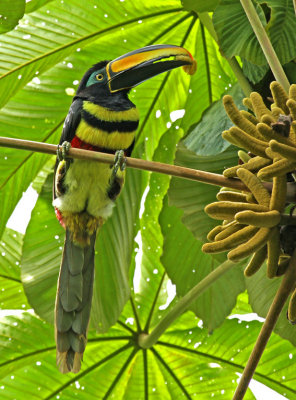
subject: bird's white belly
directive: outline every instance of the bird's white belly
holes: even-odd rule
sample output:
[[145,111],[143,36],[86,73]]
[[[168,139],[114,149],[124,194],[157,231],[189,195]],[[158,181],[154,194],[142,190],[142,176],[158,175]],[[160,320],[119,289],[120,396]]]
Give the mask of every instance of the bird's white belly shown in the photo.
[[114,202],[108,197],[107,192],[109,185],[109,181],[112,169],[111,169],[109,164],[103,164],[96,162],[92,162],[84,160],[76,160],[71,165],[68,171],[67,171],[65,179],[66,193],[54,200],[53,205],[58,208],[61,212],[71,212],[76,213],[86,211],[91,215],[95,217],[101,217],[105,219],[111,215]]

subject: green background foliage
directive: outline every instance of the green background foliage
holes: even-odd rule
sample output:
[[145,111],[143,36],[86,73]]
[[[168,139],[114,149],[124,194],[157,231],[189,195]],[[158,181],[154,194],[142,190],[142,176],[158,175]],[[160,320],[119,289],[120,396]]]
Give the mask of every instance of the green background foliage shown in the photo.
[[[202,211],[205,205],[215,200],[218,187],[131,169],[127,171],[126,183],[112,216],[101,230],[96,243],[96,273],[89,339],[81,372],[77,375],[61,375],[55,365],[53,314],[57,279],[64,234],[54,215],[51,200],[53,158],[47,155],[1,148],[0,159],[1,249],[0,264],[1,313],[0,324],[0,395],[1,399],[85,399],[188,399],[231,398],[262,324],[255,320],[244,322],[239,319],[252,312],[265,316],[280,281],[267,280],[263,270],[249,280],[243,277],[243,262],[222,277],[191,305],[189,310],[173,322],[152,348],[143,351],[136,345],[139,332],[150,332],[186,293],[226,259],[225,255],[205,255],[200,250],[208,232],[216,223]],[[237,57],[249,79],[259,86],[269,68],[238,0],[203,1],[175,0],[119,1],[37,0],[12,2],[3,0],[0,6],[0,104],[0,136],[54,143],[58,143],[64,119],[81,76],[93,64],[102,59],[112,59],[133,49],[156,43],[183,45],[197,60],[197,73],[190,77],[180,69],[158,76],[131,91],[130,98],[139,107],[141,117],[134,156],[219,173],[225,168],[237,163],[237,150],[221,139],[221,132],[231,125],[221,105],[221,97],[230,92],[241,109],[243,95],[234,73],[225,57]],[[284,311],[255,374],[255,379],[290,399],[296,399],[295,356],[295,327],[289,326]],[[295,19],[292,0],[256,1],[257,10],[280,59],[295,77]],[[5,227],[22,195],[30,185],[38,192],[38,198],[25,233],[21,234]],[[219,40],[220,48],[198,17],[210,13]],[[175,110],[183,110],[184,117],[174,121]],[[171,281],[176,287],[176,296],[172,298]],[[245,399],[256,398],[249,389]]]

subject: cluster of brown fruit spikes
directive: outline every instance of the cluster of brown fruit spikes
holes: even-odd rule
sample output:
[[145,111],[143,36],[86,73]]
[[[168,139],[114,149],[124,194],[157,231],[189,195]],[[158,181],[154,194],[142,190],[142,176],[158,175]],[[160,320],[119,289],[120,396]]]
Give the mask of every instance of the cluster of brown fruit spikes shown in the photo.
[[[230,119],[235,125],[222,134],[223,138],[240,148],[248,151],[251,156],[243,151],[239,151],[240,165],[229,168],[224,171],[224,176],[229,178],[238,177],[248,188],[249,192],[236,191],[232,189],[222,188],[217,195],[218,202],[210,204],[205,208],[206,213],[214,219],[223,220],[222,224],[211,230],[207,237],[210,243],[203,244],[203,251],[207,253],[216,253],[228,251],[228,259],[237,262],[253,254],[245,270],[245,275],[250,276],[257,272],[267,257],[267,276],[271,278],[282,275],[288,266],[290,257],[281,250],[280,234],[281,215],[284,211],[286,203],[286,174],[296,170],[296,85],[291,85],[288,95],[278,82],[272,82],[270,86],[273,102],[270,110],[266,107],[261,96],[256,92],[251,93],[249,98],[244,98],[243,103],[251,112],[238,109],[229,95],[224,96],[223,101],[225,109]],[[288,317],[291,322],[296,323],[296,289],[291,298],[288,311]],[[271,195],[262,182],[273,180]]]

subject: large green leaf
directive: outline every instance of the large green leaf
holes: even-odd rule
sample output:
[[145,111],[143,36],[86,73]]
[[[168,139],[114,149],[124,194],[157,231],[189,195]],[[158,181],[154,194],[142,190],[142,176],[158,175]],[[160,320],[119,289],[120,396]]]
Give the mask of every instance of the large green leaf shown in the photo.
[[142,173],[136,170],[128,170],[126,176],[126,183],[123,191],[116,203],[116,207],[112,215],[104,225],[99,233],[96,245],[96,271],[94,287],[94,298],[92,310],[92,316],[96,328],[102,331],[107,331],[110,326],[116,323],[123,308],[130,295],[129,270],[130,265],[135,246],[134,239],[139,228],[138,218],[139,214],[140,202],[146,180]]
[[2,45],[0,51],[2,61],[0,70],[3,74],[0,80],[1,102],[1,107],[14,94],[16,90],[22,87],[31,80],[36,72],[42,73],[63,60],[77,49],[83,47],[115,29],[137,23],[139,19],[146,20],[163,14],[177,13],[178,1],[171,0],[157,4],[151,1],[147,2],[139,7],[120,4],[116,7],[116,13],[113,12],[114,3],[108,2],[100,4],[99,9],[95,0],[82,3],[76,0],[70,2],[66,1],[54,0],[26,17],[25,21],[20,25],[18,29],[1,36]]
[[[169,186],[170,178],[168,175],[153,173],[149,177],[148,190],[149,190],[145,200],[145,205],[141,220],[141,229],[142,255],[141,262],[137,264],[140,269],[140,280],[137,276],[139,288],[135,297],[136,303],[141,303],[141,311],[139,315],[139,321],[146,330],[151,326],[158,322],[158,314],[156,321],[152,318],[154,310],[166,304],[167,296],[166,286],[167,284],[167,278],[160,259],[162,252],[163,238],[160,226],[158,220],[163,204],[163,200]],[[154,161],[172,164],[175,156],[176,145],[184,133],[182,129],[176,129],[176,123],[162,136],[158,147],[153,157]]]
[[[199,29],[197,44],[201,55],[198,60],[200,68],[191,80],[185,115],[179,125],[190,132],[179,147],[176,156],[175,164],[211,172],[221,173],[223,169],[236,163],[237,159],[236,152],[221,136],[223,125],[229,126],[229,121],[223,108],[221,109],[221,100],[207,108],[214,101],[220,99],[221,95],[232,87],[234,78],[228,66],[219,53],[217,46],[208,34],[204,35]],[[202,211],[206,205],[215,200],[218,188],[201,183],[173,178],[171,182],[169,193],[169,204],[174,205],[185,211],[182,220],[198,239],[205,240],[208,231],[217,224]],[[236,86],[230,90],[238,101],[242,98],[242,91]]]
[[[145,143],[146,157],[151,159],[158,144],[160,138],[167,130],[171,123],[171,113],[185,107],[187,100],[189,88],[194,79],[177,69],[166,74],[162,74],[145,83],[140,86],[140,91],[137,87],[135,95],[130,97],[139,108],[141,117],[140,126],[138,130],[137,143],[142,141]],[[177,21],[167,33],[164,29],[161,39],[163,42],[172,43],[184,46],[194,55],[196,51],[196,34],[198,26],[196,19],[189,14],[189,18]],[[145,114],[142,113],[141,109],[145,109]],[[146,97],[149,92],[149,98]],[[146,93],[143,97],[143,92]],[[174,95],[171,94],[173,90]]]
[[0,4],[0,33],[4,33],[14,28],[18,23],[19,19],[21,19],[22,18],[25,11],[25,0],[16,0],[12,2],[13,1],[7,0],[2,0]]
[[[202,243],[196,239],[190,231],[184,226],[180,220],[182,212],[175,207],[165,207],[162,212],[161,217],[161,224],[164,235],[164,245],[163,254],[161,260],[170,278],[176,286],[178,296],[183,296],[210,273],[222,263],[225,259],[224,255],[214,255],[205,254],[201,251]],[[211,332],[223,323],[224,319],[230,314],[236,302],[236,296],[245,289],[243,274],[239,264],[218,280],[203,294],[195,301],[191,304],[190,308],[197,316],[203,320],[204,326]]]
[[[246,278],[246,284],[249,296],[250,305],[254,311],[260,316],[265,318],[271,305],[273,300],[280,285],[281,278],[271,279],[273,280],[268,279],[266,275],[266,268],[262,267],[256,274],[249,278]],[[280,315],[274,331],[278,334],[283,338],[289,340],[295,347],[296,343],[296,326],[289,323],[287,316],[288,300]]]
[[25,11],[26,13],[30,13],[34,11],[48,3],[54,0],[28,0],[30,1],[26,1],[26,7]]
[[205,2],[202,0],[182,0],[183,7],[187,10],[192,10],[196,12],[202,12],[213,11],[218,4],[220,2],[217,0],[212,0]]
[[266,4],[271,10],[270,20],[267,25],[266,28],[272,44],[281,63],[285,64],[294,59],[296,55],[296,47],[295,40],[293,39],[296,28],[295,11],[293,3],[293,0],[269,0],[265,1],[260,1],[260,3]]
[[[214,103],[209,107],[205,111],[200,122],[191,126],[186,137],[183,142],[187,149],[194,152],[198,155],[207,156],[215,155],[224,152],[231,144],[222,138],[222,132],[234,125],[227,115],[223,105],[222,98]],[[246,108],[242,105],[243,93],[237,83],[230,91],[229,89],[229,93],[233,98],[235,103],[239,109],[244,109]]]
[[[226,92],[235,84],[236,80],[235,76],[228,63],[221,55],[219,47],[215,41],[200,23],[196,35],[196,47],[195,52],[197,60],[197,72],[192,76],[186,100],[185,109],[185,115],[180,122],[180,126],[187,132],[192,125],[198,123],[204,111],[214,102],[220,99],[222,95]],[[217,120],[217,125],[220,123]]]
[[30,304],[41,317],[53,324],[53,315],[56,289],[64,235],[64,231],[58,222],[54,215],[54,210],[51,205],[52,195],[52,173],[48,178],[44,186],[36,204],[32,212],[31,219],[25,234],[24,241],[21,264],[22,276],[22,280],[26,294]]
[[250,314],[252,313],[252,309],[248,301],[248,295],[246,290],[245,292],[241,293],[237,298],[237,300],[235,308],[233,309],[231,314],[239,314],[241,315],[246,314]]
[[[157,6],[147,4],[141,10],[131,7],[129,15],[138,17],[121,24],[128,41],[122,38],[122,31],[118,30],[106,36],[95,33],[90,39],[97,41],[78,52],[72,53],[68,60],[46,71],[38,68],[38,75],[6,105],[1,114],[2,121],[1,130],[15,137],[56,142],[71,99],[64,94],[73,91],[83,73],[89,66],[90,61],[98,61],[98,45],[105,58],[113,58],[119,55],[118,48],[110,45],[110,40],[121,44],[121,53],[162,39],[169,42],[185,43],[193,53],[195,41],[194,33],[190,39],[188,27],[193,27],[191,14],[175,12],[176,2],[168,2]],[[136,227],[134,223],[140,202],[142,188],[138,173],[129,171],[125,190],[126,196],[120,201],[112,219],[103,228],[97,245],[98,255],[97,264],[106,266],[98,269],[94,298],[97,305],[94,309],[93,317],[103,330],[116,321],[117,317],[129,295],[129,287],[127,275]],[[26,235],[23,261],[24,267],[24,281],[30,301],[41,316],[52,321],[52,314],[60,250],[56,246],[57,242],[50,240],[57,235],[60,239],[58,226],[51,213],[49,192],[45,201],[38,202]],[[170,111],[185,104],[188,85],[189,77],[177,71],[171,74],[158,77],[132,92],[130,97],[139,107],[142,118],[138,144],[145,140],[147,129],[156,133],[147,144],[147,154],[151,154],[157,146],[159,139],[165,130]],[[5,153],[6,162],[3,166],[1,195],[5,206],[5,213],[0,222],[4,225],[22,193],[47,161],[49,157],[22,153],[7,149]],[[53,1],[37,13],[32,14],[25,29],[31,30],[31,21],[39,21],[40,36],[49,23],[53,34],[60,36],[59,41],[63,40],[63,32],[67,33],[64,39],[69,41],[69,26],[73,29],[73,24],[78,24],[78,19],[72,18],[70,26],[70,16],[81,14],[81,4],[71,2],[67,7],[67,15],[56,34],[57,23],[53,17],[58,9],[60,14],[65,6]],[[107,26],[105,33],[120,25],[120,14],[114,19],[113,14],[101,9],[99,14],[95,4],[84,9],[84,13],[94,14],[93,25],[89,25],[88,20],[81,19],[75,34],[82,37],[74,41],[76,48],[85,44],[85,31],[93,29],[96,22],[101,26]],[[51,57],[65,57],[66,53],[60,54],[61,48],[46,52],[41,58],[47,60],[46,69],[50,68],[58,60]],[[44,216],[47,227],[43,232],[44,238],[39,243],[36,234],[39,228],[40,220],[37,213]],[[178,83],[179,94],[172,103],[169,95],[170,87]],[[20,68],[34,69],[40,60],[33,57]],[[163,105],[162,117],[155,121],[154,114],[161,101]],[[129,6],[125,4],[121,5],[121,17],[129,11]],[[117,292],[118,303],[111,298],[112,288]],[[111,261],[110,254],[114,253],[113,248],[117,248],[118,252]],[[103,292],[107,294],[103,307],[101,296]],[[107,307],[107,299],[112,303],[112,307]],[[7,41],[14,43],[14,39],[7,37]],[[117,267],[115,275],[110,272]],[[4,82],[10,74],[3,76]],[[43,41],[37,43],[46,47]],[[116,219],[120,213],[122,220]],[[40,131],[44,133],[40,139]],[[51,46],[56,45],[53,40]],[[43,290],[46,285],[48,291]]]
[[[220,45],[223,52],[228,58],[238,55],[256,64],[261,65],[267,64],[266,63],[265,57],[253,31],[248,19],[240,2],[236,0],[221,0],[215,10],[213,16],[213,21],[216,32],[218,36]],[[266,20],[262,9],[259,4],[255,3],[256,10],[264,27],[266,24]]]
[[[76,46],[67,60],[43,73],[39,70],[32,80],[24,89],[19,91],[3,109],[0,114],[0,135],[57,143],[61,131],[61,127],[71,101],[71,96],[66,95],[74,92],[79,80],[90,65],[102,58],[112,59],[125,52],[162,39],[174,43],[182,42],[184,35],[184,27],[189,26],[192,18],[189,14],[172,11],[168,2],[162,11],[157,12],[158,8],[150,7],[156,12],[147,19],[142,14],[150,9],[148,4],[141,11],[136,22],[121,26],[123,30],[110,31],[108,35],[96,38],[95,43],[84,47],[80,44]],[[181,87],[189,84],[189,77],[180,71],[176,71],[168,77],[161,75],[132,91],[130,96],[140,109],[142,125],[139,133],[140,141],[145,140],[148,130],[155,132],[153,139],[147,143],[148,150],[152,154],[162,133],[167,129],[165,125],[169,118],[171,100],[168,87],[178,84],[180,95],[175,97],[172,107],[179,109],[185,103],[186,93]],[[39,171],[48,160],[48,156],[17,151],[6,148],[3,152],[4,161],[0,162],[0,200],[5,206],[0,223],[0,231],[4,229],[5,224],[23,192],[34,179]],[[95,14],[95,18],[99,18],[104,25],[109,20],[111,25],[115,20],[104,17],[104,13],[93,6],[89,15]],[[48,19],[52,14],[52,9],[45,7],[50,13],[37,14],[42,21],[38,26],[42,35],[43,23],[48,23]],[[164,108],[160,119],[155,120],[155,111],[159,105],[160,100]],[[74,7],[77,13],[81,12],[80,5],[74,5],[71,1],[70,12]],[[49,61],[46,65],[47,69],[53,65],[49,62],[51,55],[46,53],[43,57]],[[48,6],[62,7],[66,7],[53,0]],[[124,3],[120,5],[124,12],[129,12],[129,7]],[[120,43],[120,50],[115,46],[110,46],[110,40],[116,43]],[[11,54],[8,47],[2,46],[0,50]],[[194,34],[187,44],[194,46]],[[14,47],[14,41],[7,36],[6,40]],[[30,69],[33,63],[29,62],[23,68]],[[84,29],[91,29],[84,20]],[[132,8],[131,15],[136,14],[136,10]],[[82,29],[80,20],[78,32]],[[72,28],[75,20],[69,25]],[[122,37],[123,33],[129,40]],[[27,40],[30,43],[33,36]],[[3,80],[7,79],[4,74]]]
[[[216,200],[216,195],[219,189],[217,187],[193,181],[172,178],[169,193],[169,204],[181,208],[184,212],[182,219],[183,222],[198,240],[206,241],[207,234],[218,222],[209,217],[204,211],[204,207],[208,204]],[[223,169],[233,165],[237,162],[236,150],[230,147],[222,153],[210,156],[198,156],[193,151],[189,151],[183,144],[180,145],[176,154],[176,158],[175,163],[182,166],[217,173],[221,173]]]
[[262,79],[263,79],[265,75],[268,71],[270,66],[266,65],[260,66],[257,65],[252,63],[245,59],[243,59],[243,64],[242,66],[244,75],[254,84],[258,82]]
[[[227,321],[211,335],[197,324],[191,313],[187,313],[177,322],[170,329],[152,349],[138,350],[133,343],[133,335],[126,326],[117,325],[105,335],[97,335],[90,333],[84,359],[83,368],[81,373],[65,375],[58,373],[55,365],[55,350],[52,327],[29,313],[24,313],[17,317],[8,317],[0,319],[0,354],[1,398],[8,399],[28,397],[32,399],[53,399],[57,397],[66,400],[76,397],[83,400],[92,398],[103,399],[112,398],[136,400],[150,398],[175,400],[184,397],[190,399],[196,397],[207,400],[214,395],[217,399],[231,398],[236,386],[237,373],[241,373],[255,339],[260,329],[261,324],[257,322],[240,322],[236,320]],[[272,335],[267,352],[259,366],[254,378],[291,399],[295,398],[295,377],[292,359],[296,356],[295,350],[288,341],[283,341],[276,335]],[[249,389],[245,399],[255,399]]]
[[[244,11],[239,1],[233,0],[222,0],[216,8],[214,12],[213,20],[222,50],[227,57],[238,55],[257,65],[264,65],[267,63],[263,53]],[[293,4],[293,0],[272,0],[268,1],[253,1],[260,19],[264,26],[279,59],[283,65],[295,58],[296,52],[296,46],[293,38],[296,27],[295,14]],[[267,23],[263,8],[258,3],[269,6],[270,8],[270,18]]]
[[0,288],[1,292],[0,309],[28,309],[28,304],[21,281],[20,272],[20,263],[23,240],[23,235],[8,228],[6,228],[0,242]]

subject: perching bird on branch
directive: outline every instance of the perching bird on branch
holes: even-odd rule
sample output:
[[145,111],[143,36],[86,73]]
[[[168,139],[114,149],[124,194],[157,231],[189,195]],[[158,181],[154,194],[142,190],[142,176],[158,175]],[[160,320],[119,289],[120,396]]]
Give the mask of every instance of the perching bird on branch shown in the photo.
[[[87,332],[90,314],[93,287],[95,243],[97,231],[112,212],[115,200],[122,188],[125,176],[124,165],[124,157],[131,154],[134,144],[135,133],[139,122],[138,110],[128,97],[129,89],[158,74],[182,66],[189,75],[195,72],[196,63],[188,51],[180,47],[168,45],[153,45],[136,50],[110,61],[102,61],[96,64],[86,72],[81,81],[65,121],[60,142],[62,147],[58,154],[55,171],[53,204],[59,221],[66,230],[66,235],[58,283],[55,312],[55,330],[57,350],[57,363],[62,373],[79,371],[87,340]],[[115,154],[115,166],[92,161],[67,159],[67,152],[70,146],[78,148]]]

